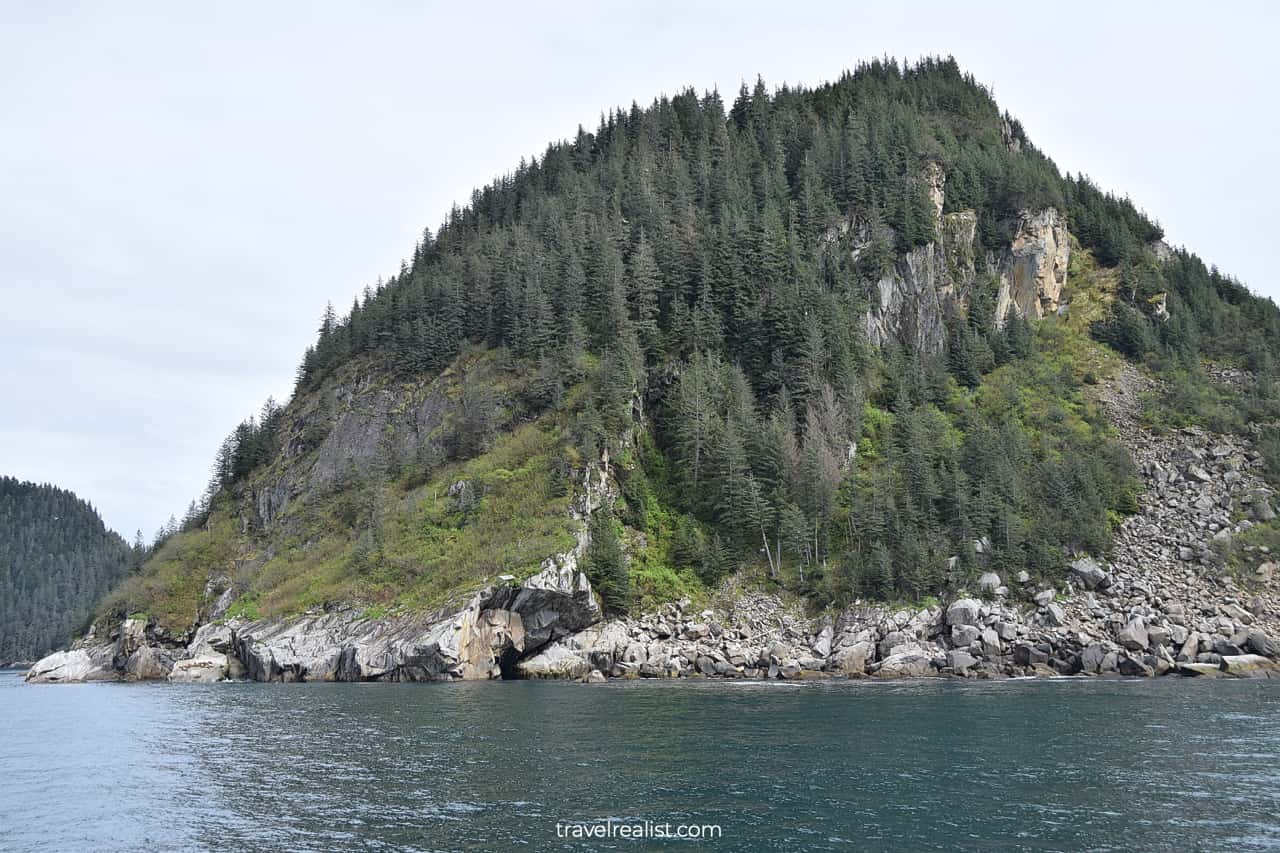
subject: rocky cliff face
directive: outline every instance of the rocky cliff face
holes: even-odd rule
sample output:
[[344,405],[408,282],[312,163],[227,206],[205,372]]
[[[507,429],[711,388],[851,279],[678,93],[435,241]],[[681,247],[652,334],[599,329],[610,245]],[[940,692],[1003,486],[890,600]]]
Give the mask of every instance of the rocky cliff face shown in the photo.
[[1070,247],[1065,221],[1057,210],[1048,209],[1035,214],[1025,213],[1020,217],[1015,235],[1008,252],[999,262],[1000,282],[996,311],[997,321],[1005,319],[1012,310],[1034,320],[1056,312],[1059,308],[1061,293],[1066,281]]
[[257,528],[270,529],[293,501],[333,490],[344,480],[364,475],[377,465],[398,465],[412,460],[433,442],[433,438],[457,407],[437,380],[424,387],[404,381],[389,386],[369,377],[353,377],[322,392],[313,405],[289,422],[284,448],[269,474],[256,484],[251,498]]
[[587,579],[571,560],[553,562],[529,580],[485,588],[460,608],[420,617],[368,619],[351,609],[312,613],[293,619],[211,622],[200,627],[185,647],[158,636],[141,620],[126,620],[115,636],[103,642],[89,635],[72,650],[45,657],[28,672],[27,681],[159,680],[208,682],[240,677],[258,681],[420,681],[499,678],[521,658],[600,621],[601,611]]
[[[936,240],[897,256],[890,270],[880,276],[871,289],[871,304],[864,320],[867,340],[878,347],[893,340],[934,354],[944,349],[947,321],[966,309],[977,287],[983,284],[977,271],[976,214],[970,210],[944,214],[945,174],[937,163],[927,166],[923,180],[935,208]],[[1014,226],[1014,238],[1004,252],[984,254],[985,267],[998,278],[995,321],[1002,324],[1013,311],[1034,320],[1058,311],[1068,268],[1070,244],[1064,217],[1055,209],[1022,212]],[[842,241],[855,260],[868,251],[876,237],[866,224],[849,222],[829,236]]]

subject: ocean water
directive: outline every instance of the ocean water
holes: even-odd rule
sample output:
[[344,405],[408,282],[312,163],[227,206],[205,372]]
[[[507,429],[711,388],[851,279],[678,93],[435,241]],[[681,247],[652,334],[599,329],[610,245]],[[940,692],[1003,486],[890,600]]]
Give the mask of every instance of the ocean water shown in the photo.
[[[630,850],[711,848],[741,850],[1246,850],[1280,848],[1280,681],[1024,680],[985,683],[923,682],[869,683],[620,682],[602,685],[544,682],[417,684],[24,685],[16,672],[0,673],[0,850]],[[703,836],[698,840],[655,837],[663,829]]]

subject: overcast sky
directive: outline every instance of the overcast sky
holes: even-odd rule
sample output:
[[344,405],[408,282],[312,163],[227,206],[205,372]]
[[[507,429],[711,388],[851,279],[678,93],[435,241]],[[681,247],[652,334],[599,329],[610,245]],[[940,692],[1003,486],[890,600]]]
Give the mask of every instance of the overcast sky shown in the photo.
[[1278,16],[1271,4],[1136,4],[829,3],[628,5],[524,2],[485,8],[479,3],[39,3],[0,1],[0,473],[64,485],[94,503],[114,529],[150,533],[201,491],[220,439],[272,394],[283,400],[328,299],[344,311],[357,290],[396,269],[426,225],[437,226],[454,201],[584,124],[594,129],[602,110],[690,85],[732,97],[743,79],[816,84],[871,56],[951,55],[983,81],[1063,170],[1085,172],[1155,214],[1170,236],[1267,295],[1279,296],[1274,206],[1280,190],[1277,150]]

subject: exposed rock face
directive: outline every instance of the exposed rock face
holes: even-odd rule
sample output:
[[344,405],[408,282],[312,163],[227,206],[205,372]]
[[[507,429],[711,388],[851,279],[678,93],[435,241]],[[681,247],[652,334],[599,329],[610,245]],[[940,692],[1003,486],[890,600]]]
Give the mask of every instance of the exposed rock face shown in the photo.
[[257,522],[264,530],[272,528],[291,502],[332,489],[346,477],[363,474],[384,461],[400,464],[412,460],[429,442],[429,438],[455,407],[439,381],[423,387],[404,382],[392,388],[357,377],[328,390],[321,406],[288,426],[279,473],[256,486],[248,516],[256,512]]
[[166,679],[177,682],[209,682],[241,677],[262,681],[436,680],[498,678],[504,674],[504,667],[552,642],[575,633],[599,621],[602,612],[588,582],[568,554],[519,585],[490,587],[476,594],[464,607],[427,617],[366,619],[351,610],[306,615],[300,618],[207,624],[198,629],[186,648],[167,644],[149,633],[142,620],[127,620],[112,644],[80,648],[46,657],[29,670],[28,681],[74,681],[128,679]]
[[174,667],[173,655],[166,650],[157,648],[149,645],[144,645],[135,650],[127,659],[123,668],[125,676],[137,680],[157,680],[167,678]]
[[[893,340],[921,348],[924,352],[937,352],[942,349],[946,335],[945,322],[968,296],[974,282],[974,242],[976,231],[976,216],[971,210],[938,216],[938,241],[915,248],[895,258],[891,269],[876,281],[872,293],[872,304],[865,318],[867,340],[878,347]],[[855,257],[870,245],[871,235],[866,230],[854,230],[854,251]]]
[[503,674],[504,659],[513,661],[598,621],[602,613],[585,576],[571,567],[551,565],[519,586],[489,588],[476,594],[466,606],[455,612],[414,619],[364,619],[350,611],[307,616],[296,620],[259,622],[234,627],[237,657],[245,663],[249,679],[264,681],[438,680],[498,678]]
[[114,645],[100,645],[86,648],[77,648],[52,654],[40,660],[29,669],[25,677],[26,682],[47,683],[99,681],[117,680],[119,676],[113,667]]
[[[946,176],[940,164],[929,163],[922,177],[935,210],[936,240],[895,257],[889,269],[876,279],[870,292],[871,304],[864,320],[867,340],[878,347],[893,340],[934,354],[944,348],[947,321],[967,307],[976,287],[980,285],[975,254],[983,249],[976,244],[977,217],[971,209],[944,214]],[[1035,319],[1057,312],[1067,273],[1070,247],[1065,218],[1054,208],[1038,211],[1023,211],[1013,225],[1014,236],[1007,250],[984,254],[985,268],[995,271],[999,281],[995,318],[1000,324],[1013,312]],[[842,241],[856,261],[886,236],[874,233],[866,223],[848,222],[828,234],[828,239]]]
[[1025,212],[1021,215],[1009,252],[1000,266],[1001,279],[995,316],[1002,321],[1013,310],[1028,318],[1041,318],[1057,311],[1068,268],[1070,246],[1065,220],[1057,210],[1050,208],[1034,214]]

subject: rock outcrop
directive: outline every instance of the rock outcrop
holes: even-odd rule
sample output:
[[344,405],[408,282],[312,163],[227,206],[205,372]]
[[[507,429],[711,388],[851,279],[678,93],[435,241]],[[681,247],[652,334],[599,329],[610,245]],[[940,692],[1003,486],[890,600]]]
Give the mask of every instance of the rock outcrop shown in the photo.
[[[885,271],[877,271],[869,293],[871,303],[864,320],[867,340],[878,347],[893,341],[933,354],[944,349],[947,321],[966,309],[980,281],[978,255],[982,251],[985,269],[994,271],[998,280],[994,321],[1001,324],[1014,312],[1035,320],[1058,311],[1068,269],[1070,241],[1064,216],[1054,208],[1023,212],[1010,224],[1014,237],[1005,251],[987,252],[977,242],[977,215],[971,210],[943,213],[945,198],[945,174],[939,164],[929,163],[922,178],[935,210],[936,240],[896,256]],[[840,242],[856,262],[861,260],[887,239],[884,233],[876,233],[868,222],[848,221],[828,233],[827,240]]]
[[125,620],[112,643],[91,645],[49,656],[29,670],[28,681],[167,680],[178,682],[209,682],[242,677],[260,681],[451,680],[497,678],[514,672],[516,661],[600,621],[600,606],[584,574],[576,569],[576,551],[552,561],[523,583],[491,586],[475,594],[463,607],[445,610],[430,616],[368,619],[351,609],[312,613],[296,618],[210,623],[200,627],[185,647],[163,642],[140,620]]
[[1064,217],[1055,209],[1050,208],[1033,214],[1026,211],[1020,216],[1010,250],[999,265],[1000,283],[996,306],[996,319],[1001,322],[1013,310],[1028,318],[1037,319],[1056,312],[1059,308],[1062,289],[1066,282],[1070,250],[1069,237]]
[[33,664],[26,674],[26,681],[36,683],[82,682],[116,680],[120,677],[113,665],[115,647],[108,645],[97,645],[56,652]]

